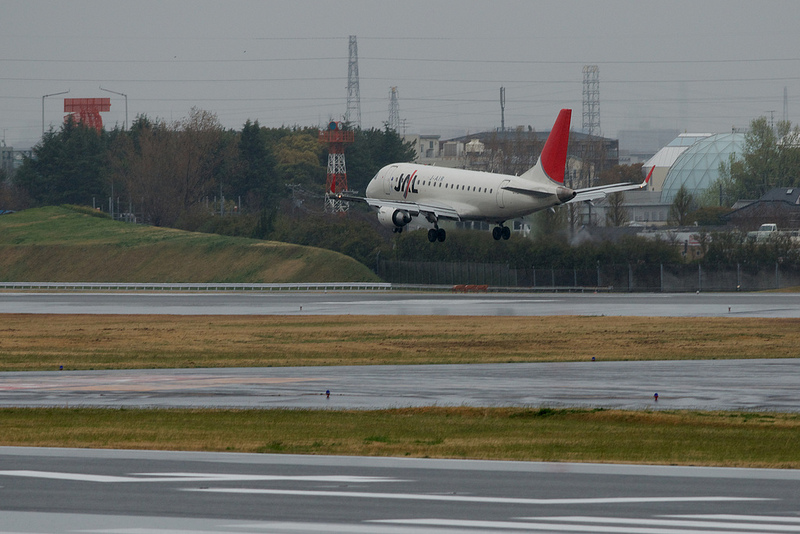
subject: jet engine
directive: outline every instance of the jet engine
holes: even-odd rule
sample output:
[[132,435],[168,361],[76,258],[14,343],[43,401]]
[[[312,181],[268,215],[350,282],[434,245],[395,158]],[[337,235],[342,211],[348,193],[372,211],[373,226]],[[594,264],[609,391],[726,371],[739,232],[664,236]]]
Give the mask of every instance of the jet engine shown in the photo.
[[578,193],[572,189],[564,187],[558,187],[556,193],[557,197],[561,203],[566,203],[573,199]]
[[387,227],[394,228],[394,229],[401,228],[411,222],[412,216],[407,211],[403,210],[386,207],[381,207],[378,212],[378,219],[381,224]]

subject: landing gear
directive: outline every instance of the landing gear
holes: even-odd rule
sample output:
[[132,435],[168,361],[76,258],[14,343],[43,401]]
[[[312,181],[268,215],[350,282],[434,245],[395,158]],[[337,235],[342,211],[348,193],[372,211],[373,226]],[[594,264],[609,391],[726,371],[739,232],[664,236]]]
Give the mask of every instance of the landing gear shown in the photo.
[[446,231],[441,228],[433,228],[428,231],[428,240],[432,243],[437,241],[444,242],[446,238]]
[[393,232],[396,233],[402,233],[403,229],[403,227],[395,227],[394,229],[393,227]]
[[492,231],[492,235],[495,240],[500,240],[501,238],[504,240],[509,240],[511,233],[510,228],[502,225],[495,227]]

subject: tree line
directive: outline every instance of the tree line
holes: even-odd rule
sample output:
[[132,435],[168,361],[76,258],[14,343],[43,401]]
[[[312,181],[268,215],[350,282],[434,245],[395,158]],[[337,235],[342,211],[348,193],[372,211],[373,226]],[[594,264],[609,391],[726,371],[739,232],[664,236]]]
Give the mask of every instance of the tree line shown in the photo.
[[[569,246],[570,229],[575,227],[574,214],[566,208],[534,214],[535,239],[517,238],[498,244],[488,232],[450,231],[446,243],[431,246],[424,231],[395,234],[378,224],[373,213],[355,204],[347,214],[325,214],[322,207],[328,154],[315,127],[266,128],[248,120],[240,130],[223,129],[215,114],[194,108],[187,117],[172,123],[139,115],[128,130],[115,129],[98,131],[68,120],[57,129],[47,131],[12,180],[0,189],[0,207],[18,209],[46,205],[73,204],[103,207],[111,197],[115,209],[134,212],[149,224],[317,246],[342,252],[374,268],[379,258],[424,261],[501,262],[517,267],[542,266],[588,268],[599,263],[681,263],[683,259],[676,244],[628,236],[617,241]],[[792,174],[790,162],[800,163],[797,153],[797,131],[782,125],[782,141],[758,119],[748,135],[748,148],[740,160],[732,159],[723,170],[723,186],[742,195],[759,191],[770,184],[776,169]],[[413,160],[415,150],[392,129],[355,130],[355,142],[345,148],[349,189],[363,192],[376,171],[388,163]],[[747,243],[743,236],[732,232],[704,238],[705,262],[796,261],[791,242],[766,245]],[[721,207],[697,210],[697,201],[681,194],[673,217],[683,222],[718,220]],[[599,176],[600,184],[641,180],[641,165],[622,165],[607,169]],[[525,168],[535,162],[537,146],[497,147],[497,159],[506,156],[502,152],[525,153],[495,164],[502,166],[523,161]],[[613,198],[607,224],[622,227],[627,221],[620,195]],[[777,167],[761,168],[757,162],[772,162]],[[756,157],[767,146],[771,155]]]
[[[320,196],[324,189],[327,158],[326,148],[318,141],[318,128],[308,127],[266,128],[248,120],[239,131],[224,129],[215,114],[194,108],[187,117],[171,123],[142,115],[137,117],[128,130],[115,129],[98,131],[68,119],[59,129],[47,131],[13,178],[15,202],[22,207],[69,203],[87,205],[113,197],[126,206],[133,206],[148,224],[180,227],[182,222],[196,217],[195,211],[213,197],[235,201],[235,211],[253,212],[276,208],[295,186]],[[394,130],[359,130],[347,154],[348,177],[351,188],[363,190],[376,171],[388,162],[412,160],[414,151]]]

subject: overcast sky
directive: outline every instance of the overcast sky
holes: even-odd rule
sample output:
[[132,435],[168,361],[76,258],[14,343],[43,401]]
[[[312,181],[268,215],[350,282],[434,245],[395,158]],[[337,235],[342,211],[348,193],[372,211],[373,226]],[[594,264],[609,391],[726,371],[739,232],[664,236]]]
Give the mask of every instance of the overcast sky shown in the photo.
[[[192,107],[213,111],[225,127],[239,129],[249,119],[267,126],[314,126],[345,115],[347,100],[348,35],[357,35],[362,127],[381,127],[388,120],[390,87],[397,86],[401,119],[408,133],[439,133],[445,137],[500,127],[499,87],[506,87],[505,126],[522,125],[548,131],[560,108],[574,108],[572,129],[581,130],[583,65],[600,66],[600,122],[603,135],[616,138],[620,129],[666,128],[699,132],[727,132],[761,115],[782,120],[786,87],[789,121],[800,122],[800,2],[793,0],[593,0],[457,0],[364,0],[206,1],[202,0],[70,1],[0,0],[0,126],[7,145],[21,148],[35,144],[41,138],[43,106],[45,129],[63,121],[63,98],[111,97],[111,110],[102,116],[107,127],[125,122],[125,99],[100,87],[127,95],[129,121],[139,114],[171,121],[185,117]],[[69,90],[69,94],[50,97],[43,101],[42,96]]]

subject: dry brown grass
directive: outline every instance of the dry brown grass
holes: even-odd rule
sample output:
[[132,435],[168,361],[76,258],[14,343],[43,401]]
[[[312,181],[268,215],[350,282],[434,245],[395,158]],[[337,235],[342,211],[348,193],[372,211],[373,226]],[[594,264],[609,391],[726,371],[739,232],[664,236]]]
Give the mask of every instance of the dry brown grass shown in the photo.
[[796,342],[800,319],[710,318],[546,317],[501,317],[404,316],[400,319],[388,316],[246,316],[42,315],[8,314],[0,316],[0,371],[21,370],[82,369],[404,364],[481,363],[551,361],[578,361],[590,359],[623,360],[766,358],[796,357]]

